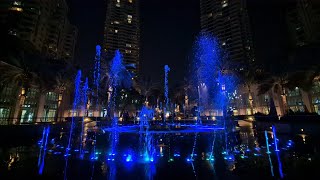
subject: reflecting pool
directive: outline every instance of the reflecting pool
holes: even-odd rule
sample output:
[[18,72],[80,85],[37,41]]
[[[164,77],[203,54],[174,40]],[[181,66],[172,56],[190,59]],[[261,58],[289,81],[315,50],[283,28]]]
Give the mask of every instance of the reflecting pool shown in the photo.
[[70,149],[65,153],[68,146],[69,136],[68,126],[56,128],[52,125],[44,127],[39,137],[11,145],[0,144],[0,179],[19,179],[23,178],[54,179],[288,179],[305,178],[310,175],[316,179],[320,178],[316,170],[320,166],[319,152],[320,144],[316,136],[309,134],[288,134],[278,133],[276,128],[265,129],[265,131],[256,131],[250,122],[242,122],[240,126],[221,128],[214,126],[190,126],[186,128],[180,124],[163,127],[151,126],[147,129],[132,125],[127,127],[109,128],[100,125],[95,122],[85,122],[83,132],[83,137],[80,137],[81,131],[80,125],[74,129],[75,133],[71,140]]

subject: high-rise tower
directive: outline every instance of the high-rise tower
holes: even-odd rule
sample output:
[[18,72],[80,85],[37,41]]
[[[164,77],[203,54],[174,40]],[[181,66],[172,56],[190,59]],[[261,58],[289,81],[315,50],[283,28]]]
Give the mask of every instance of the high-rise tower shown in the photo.
[[316,0],[292,0],[288,1],[287,12],[287,18],[290,35],[291,42],[293,46],[302,46],[316,43],[320,43],[320,1]]
[[222,48],[227,52],[229,60],[241,64],[246,64],[251,63],[255,61],[254,56],[252,39],[248,15],[246,7],[246,0],[200,0],[201,22],[201,29],[206,32],[210,33],[215,36],[218,40]]
[[105,25],[104,44],[104,48],[107,54],[108,59],[109,58],[113,57],[116,50],[119,49],[123,56],[125,64],[129,65],[127,69],[131,72],[136,76],[138,75],[139,71],[139,42],[140,36],[139,17],[139,13],[138,0],[107,0],[107,12]]
[[2,35],[9,34],[7,35],[15,36],[22,40],[30,43],[34,48],[34,49],[53,60],[62,60],[71,62],[73,59],[77,35],[77,29],[70,24],[67,16],[68,12],[68,7],[65,0],[45,0],[47,1],[39,0],[2,0],[0,3],[0,23]]

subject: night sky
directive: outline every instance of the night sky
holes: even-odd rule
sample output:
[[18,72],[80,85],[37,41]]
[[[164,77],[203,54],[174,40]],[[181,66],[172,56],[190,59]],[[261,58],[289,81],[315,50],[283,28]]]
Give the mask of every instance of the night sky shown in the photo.
[[[143,76],[150,77],[156,82],[162,80],[163,72],[163,66],[167,63],[171,68],[170,81],[175,84],[183,80],[184,74],[188,60],[192,52],[192,44],[200,28],[200,21],[199,0],[140,0],[141,42],[141,72]],[[95,45],[103,43],[103,34],[106,6],[105,0],[90,0],[89,4],[87,0],[68,0],[70,12],[71,23],[78,27],[79,32],[75,55],[75,62],[83,68],[86,68],[85,73],[93,66],[93,60],[95,53]]]
[[[200,29],[200,17],[199,0],[140,0],[141,44],[141,72],[143,76],[150,77],[155,81],[162,81],[163,77],[163,67],[166,63],[171,67],[170,78],[170,84],[173,85],[182,81],[189,61],[192,57],[192,45],[194,40]],[[248,3],[249,14],[252,27],[256,58],[261,61],[268,62],[272,65],[285,57],[287,48],[286,39],[286,30],[282,4],[275,0],[261,1],[250,0]],[[96,44],[102,44],[103,40],[103,34],[106,6],[105,0],[90,0],[90,4],[87,0],[67,0],[69,5],[71,23],[78,27],[79,32],[75,55],[75,62],[86,72],[92,68]]]

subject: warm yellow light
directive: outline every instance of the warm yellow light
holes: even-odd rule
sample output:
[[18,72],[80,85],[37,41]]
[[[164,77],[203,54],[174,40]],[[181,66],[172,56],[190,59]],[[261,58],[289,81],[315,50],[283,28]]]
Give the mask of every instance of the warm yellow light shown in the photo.
[[62,94],[59,94],[58,99],[60,101],[62,101]]
[[21,91],[21,95],[25,95],[25,88],[22,88]]
[[215,120],[216,120],[216,116],[215,118],[214,116],[210,119]]
[[178,117],[178,120],[181,120],[181,117]]
[[23,11],[23,9],[18,7],[12,7],[8,9],[11,10],[21,12]]

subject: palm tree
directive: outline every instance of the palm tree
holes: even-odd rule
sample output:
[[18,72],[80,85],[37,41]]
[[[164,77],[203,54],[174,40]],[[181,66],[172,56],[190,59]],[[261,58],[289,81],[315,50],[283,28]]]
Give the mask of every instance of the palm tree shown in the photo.
[[245,70],[242,70],[237,73],[239,77],[240,81],[241,84],[244,85],[247,91],[248,95],[248,100],[249,102],[251,115],[255,114],[254,113],[254,101],[252,93],[252,86],[256,84],[259,80],[260,77],[261,79],[262,72],[260,68],[257,65],[253,64],[248,65]]
[[143,77],[145,78],[136,79],[134,82],[134,87],[145,99],[144,104],[146,105],[144,106],[149,106],[149,98],[152,94],[152,91],[156,89],[159,85],[159,83],[155,83],[149,78],[147,78]]
[[272,76],[270,75],[268,79],[264,80],[263,82],[259,84],[259,90],[258,94],[264,94],[268,92],[270,97],[272,97],[273,92],[274,93],[278,95],[281,99],[281,103],[283,108],[282,113],[282,114],[286,114],[288,112],[287,99],[286,89],[289,85],[289,80],[288,82],[289,77],[289,73],[285,72],[281,74],[279,74],[276,76]]

